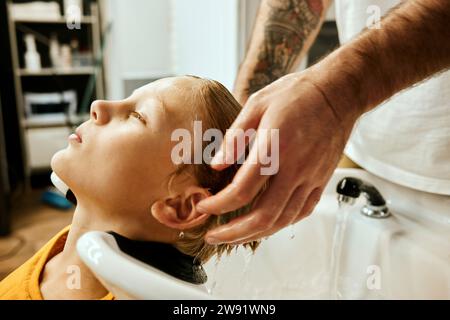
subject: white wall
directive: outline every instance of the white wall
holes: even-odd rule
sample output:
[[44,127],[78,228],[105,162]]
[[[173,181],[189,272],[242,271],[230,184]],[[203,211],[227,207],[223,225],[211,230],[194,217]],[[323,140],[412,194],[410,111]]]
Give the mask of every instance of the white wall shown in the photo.
[[105,23],[111,21],[113,26],[111,34],[107,37],[105,62],[107,98],[115,100],[124,98],[124,80],[142,80],[156,78],[168,75],[172,73],[171,52],[170,17],[170,2],[166,0],[133,0],[129,1],[119,0],[105,0],[102,5]]
[[107,98],[115,100],[125,98],[124,80],[149,80],[170,75],[192,74],[218,80],[231,90],[240,63],[244,56],[247,43],[250,36],[260,0],[102,0],[105,25],[110,20],[114,26],[107,39],[105,63]]
[[326,21],[335,21],[336,11],[335,3],[333,0],[332,2],[329,9],[328,10],[326,18]]
[[238,32],[239,22],[239,0],[172,0],[173,60],[175,74],[194,74],[199,76],[212,78],[221,82],[231,90],[239,61],[239,36]]
[[241,18],[240,19],[241,23],[240,28],[241,43],[240,41],[240,60],[242,61],[245,56],[246,50],[251,37],[256,18],[261,1],[262,0],[240,0],[241,5],[240,6],[240,14]]

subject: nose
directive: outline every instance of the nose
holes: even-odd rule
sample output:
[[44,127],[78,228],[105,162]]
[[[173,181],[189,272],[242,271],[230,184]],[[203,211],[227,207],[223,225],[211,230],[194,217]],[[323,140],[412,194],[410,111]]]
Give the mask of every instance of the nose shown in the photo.
[[109,122],[111,116],[110,113],[108,106],[108,101],[100,100],[96,100],[91,104],[90,117],[93,122],[99,125],[101,125],[105,124]]

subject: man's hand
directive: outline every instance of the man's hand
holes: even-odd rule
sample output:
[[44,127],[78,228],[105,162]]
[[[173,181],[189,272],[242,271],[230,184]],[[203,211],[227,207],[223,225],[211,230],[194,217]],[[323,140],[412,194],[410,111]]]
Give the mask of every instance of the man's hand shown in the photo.
[[[205,239],[211,243],[242,243],[259,239],[303,218],[311,212],[338,162],[356,119],[396,93],[441,71],[450,68],[450,29],[448,23],[450,16],[450,0],[412,0],[403,2],[382,19],[382,29],[368,29],[348,43],[338,49],[314,66],[303,72],[283,77],[251,96],[232,127],[244,129],[257,128],[257,138],[261,133],[261,129],[279,129],[279,172],[270,178],[269,187],[262,194],[249,214],[241,216],[222,226],[208,232]],[[250,202],[270,177],[260,175],[261,164],[257,160],[255,145],[247,159],[237,173],[232,183],[219,193],[200,202],[197,206],[198,211],[211,214],[222,214],[241,207]],[[223,148],[230,152],[234,146],[226,136]],[[213,168],[222,169],[227,165],[215,164]]]
[[[256,137],[261,134],[261,129],[279,129],[279,172],[273,176],[265,176],[260,174],[261,163],[259,161],[256,149],[267,147],[254,145],[247,159],[237,173],[232,183],[219,193],[200,202],[197,206],[198,211],[210,214],[222,214],[239,208],[250,202],[257,194],[269,178],[269,186],[260,196],[249,214],[235,219],[226,225],[217,228],[207,234],[206,239],[209,243],[221,243],[225,242],[242,243],[268,236],[282,228],[298,221],[309,215],[319,200],[322,192],[341,156],[347,139],[358,115],[348,113],[344,116],[336,113],[323,93],[314,83],[312,72],[305,71],[288,75],[283,77],[251,96],[243,110],[230,129],[257,129]],[[223,155],[231,154],[235,147],[232,138],[228,135],[232,130],[228,132],[222,147]],[[213,161],[213,168],[219,170],[226,168],[229,164],[219,164],[225,160],[218,154]]]

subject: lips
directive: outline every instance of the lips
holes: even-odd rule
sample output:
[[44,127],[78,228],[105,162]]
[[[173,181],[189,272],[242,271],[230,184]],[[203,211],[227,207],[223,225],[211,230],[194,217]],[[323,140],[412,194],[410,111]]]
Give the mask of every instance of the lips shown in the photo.
[[74,141],[78,143],[82,143],[82,139],[81,134],[78,128],[75,133],[71,134],[68,139],[71,141]]
[[75,133],[78,137],[80,141],[81,144],[82,140],[82,135],[79,127],[78,127],[75,132]]

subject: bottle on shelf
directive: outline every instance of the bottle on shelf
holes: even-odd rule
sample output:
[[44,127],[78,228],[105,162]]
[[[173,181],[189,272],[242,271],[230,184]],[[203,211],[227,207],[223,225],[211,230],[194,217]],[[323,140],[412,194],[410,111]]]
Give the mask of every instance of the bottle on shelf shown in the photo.
[[61,46],[61,68],[64,69],[71,69],[72,67],[72,56],[71,49],[70,45],[66,44],[65,44]]
[[61,56],[60,45],[57,38],[56,34],[52,34],[50,39],[49,50],[49,54],[52,66],[52,67],[57,69],[61,67]]
[[24,38],[25,38],[26,47],[25,58],[25,68],[29,71],[34,71],[32,72],[40,71],[41,69],[41,59],[39,53],[37,52],[35,38],[32,34],[26,34]]
[[78,57],[79,57],[79,42],[76,38],[72,38],[70,42],[71,51],[72,59],[72,66],[75,67],[79,67],[82,65],[80,65]]

